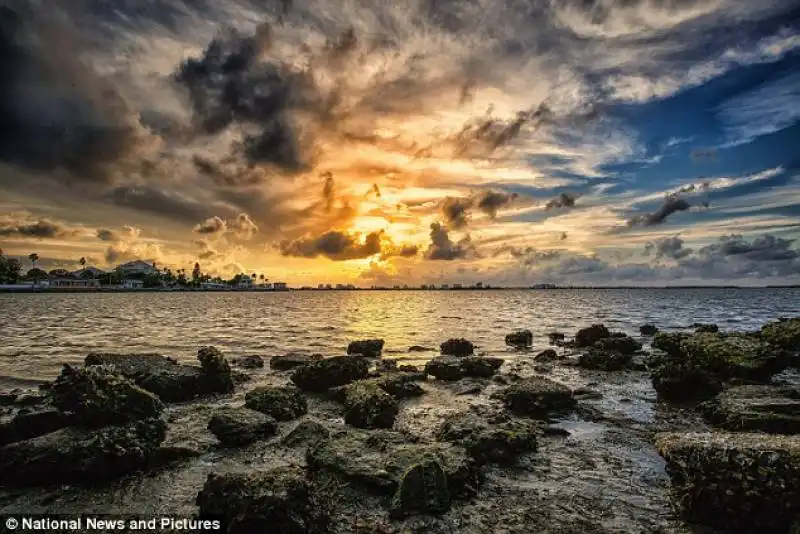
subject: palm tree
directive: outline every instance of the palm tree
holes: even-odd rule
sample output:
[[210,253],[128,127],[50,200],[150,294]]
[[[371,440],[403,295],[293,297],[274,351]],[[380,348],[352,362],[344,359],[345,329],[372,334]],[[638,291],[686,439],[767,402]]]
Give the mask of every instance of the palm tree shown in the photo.
[[[31,253],[28,257],[32,264],[32,270],[36,268],[36,263],[39,259],[39,255],[36,253]],[[38,286],[38,272],[34,274],[34,284]]]
[[79,261],[80,265],[85,268],[85,266],[87,262],[85,258],[86,257],[81,257]]
[[265,276],[262,272],[259,276],[259,278],[263,284],[264,280],[265,282]]

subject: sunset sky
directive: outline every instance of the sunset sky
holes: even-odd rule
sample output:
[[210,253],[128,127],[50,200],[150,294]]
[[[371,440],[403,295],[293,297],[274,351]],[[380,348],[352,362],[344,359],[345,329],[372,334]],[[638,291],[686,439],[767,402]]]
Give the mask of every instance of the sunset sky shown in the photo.
[[81,256],[100,269],[137,258],[187,270],[197,261],[210,274],[260,273],[295,286],[324,282],[370,284],[479,282],[512,286],[540,282],[617,285],[800,283],[800,0],[293,0],[77,0],[73,2],[0,1],[0,97],[0,247],[11,257],[38,253],[43,267],[76,267]]

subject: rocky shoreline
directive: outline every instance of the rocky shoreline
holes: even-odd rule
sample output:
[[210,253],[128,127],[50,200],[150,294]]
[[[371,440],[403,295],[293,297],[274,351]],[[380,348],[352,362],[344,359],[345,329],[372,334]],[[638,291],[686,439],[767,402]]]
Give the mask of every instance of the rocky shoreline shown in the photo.
[[613,332],[598,323],[570,335],[550,333],[550,347],[533,349],[533,333],[521,329],[505,337],[512,359],[486,355],[466,339],[445,340],[423,369],[382,358],[384,342],[378,339],[352,341],[342,357],[295,353],[264,358],[253,356],[228,357],[213,347],[201,347],[195,365],[187,365],[157,354],[89,354],[82,366],[65,366],[58,378],[34,391],[0,391],[0,510],[4,513],[76,513],[159,514],[221,518],[228,532],[344,533],[467,532],[793,532],[800,523],[800,319],[780,319],[754,332],[722,332],[714,325],[693,325],[693,331],[659,332],[656,325],[645,325],[636,333]]

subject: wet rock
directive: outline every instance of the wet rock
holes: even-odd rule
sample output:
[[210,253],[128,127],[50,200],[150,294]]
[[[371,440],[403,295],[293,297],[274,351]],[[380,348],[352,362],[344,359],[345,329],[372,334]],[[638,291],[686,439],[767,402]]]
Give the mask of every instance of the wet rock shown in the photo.
[[139,387],[118,373],[112,366],[99,366],[75,367],[65,364],[60,374],[49,389],[49,394],[54,405],[63,412],[74,414],[75,422],[84,426],[97,427],[160,416],[164,406],[156,395]]
[[502,366],[503,360],[499,358],[495,358],[474,356],[460,357],[452,356],[439,356],[431,360],[425,365],[425,372],[439,380],[452,381],[467,377],[480,378],[489,378],[495,374],[498,369]]
[[564,341],[566,337],[565,334],[558,332],[552,332],[548,334],[548,338],[549,344],[554,345],[558,345]]
[[320,360],[296,369],[293,373],[291,379],[301,390],[319,392],[350,383],[367,377],[369,365],[365,359],[351,356],[339,356]]
[[667,463],[667,471],[672,481],[674,498],[685,520],[711,525],[732,533],[771,532],[788,532],[793,521],[800,512],[800,441],[795,438],[762,434],[691,433],[687,434],[664,434],[657,436],[657,448]]
[[15,404],[17,400],[18,395],[15,393],[0,393],[0,406],[10,406]]
[[481,393],[485,389],[488,384],[486,380],[480,379],[466,378],[453,383],[451,390],[454,394],[459,396],[470,395],[476,395]]
[[570,389],[560,383],[541,377],[534,376],[519,381],[492,395],[492,398],[501,400],[507,409],[518,414],[537,418],[546,417],[553,413],[571,410],[575,406],[576,402]]
[[421,463],[430,458],[436,459],[441,465],[446,475],[448,490],[451,496],[457,498],[467,498],[476,494],[479,481],[479,471],[476,463],[463,448],[447,443],[409,443],[403,435],[396,432],[386,431],[369,432],[361,430],[348,430],[323,441],[308,451],[307,456],[308,466],[313,470],[324,470],[364,489],[380,495],[390,496],[397,492],[403,475],[413,466]]
[[718,333],[719,329],[718,325],[714,324],[693,323],[692,328],[694,328],[696,333]]
[[394,398],[372,381],[359,381],[346,386],[344,390],[345,422],[355,427],[368,429],[385,428],[391,428],[399,411],[398,403]]
[[231,393],[234,389],[234,383],[231,374],[231,370],[229,365],[222,352],[211,345],[210,347],[201,347],[198,352],[197,357],[204,375],[204,381],[212,392],[219,393]]
[[640,334],[644,336],[653,336],[658,332],[658,328],[654,324],[648,323],[640,326]]
[[760,331],[762,340],[787,350],[800,351],[800,318],[791,318],[765,324]]
[[232,391],[233,383],[231,376],[218,375],[217,372],[225,374],[225,366],[214,360],[218,353],[206,352],[206,368],[179,364],[176,360],[156,354],[117,354],[95,353],[89,354],[85,360],[86,366],[113,365],[117,371],[140,387],[155,394],[164,402],[185,402],[201,396]]
[[688,361],[676,360],[666,360],[651,370],[651,378],[653,386],[661,399],[680,402],[706,399],[714,396],[723,389],[723,382],[718,376]]
[[223,446],[233,447],[247,445],[256,441],[268,438],[274,435],[277,429],[277,422],[273,418],[258,411],[244,408],[227,408],[214,414],[209,421],[208,428],[217,438]]
[[289,466],[249,472],[210,473],[196,500],[201,517],[212,517],[220,520],[223,526],[222,531],[231,534],[248,534],[256,532],[277,532],[288,534],[304,534],[327,531],[327,515],[312,504],[309,485],[302,467]]
[[691,336],[691,334],[681,333],[658,332],[656,333],[652,342],[652,347],[663,351],[671,356],[681,356],[682,352],[680,346],[683,341]]
[[582,400],[598,400],[603,398],[603,394],[598,391],[590,388],[584,387],[574,389],[573,394],[576,398],[580,398]]
[[0,446],[10,443],[37,437],[66,427],[74,423],[74,416],[62,412],[54,407],[44,407],[37,410],[25,413],[19,413],[13,419],[0,425]]
[[552,425],[548,425],[542,428],[543,434],[547,436],[562,437],[567,437],[572,434],[566,429]]
[[620,335],[601,339],[594,343],[594,347],[606,351],[615,351],[627,355],[631,355],[642,349],[642,344],[631,337],[627,335],[620,333]]
[[540,352],[534,356],[534,360],[540,362],[551,362],[559,360],[564,358],[558,354],[556,350],[552,349],[547,349]]
[[313,420],[308,420],[300,422],[280,441],[284,446],[293,448],[313,446],[319,442],[330,437],[330,432],[328,428],[320,422]]
[[763,385],[746,385],[729,388],[701,406],[701,410],[708,421],[715,426],[734,431],[755,431],[784,434],[800,434],[800,392],[794,389]]
[[160,419],[145,419],[122,426],[110,426],[90,431],[73,427],[66,428],[37,437],[13,443],[0,448],[0,482],[12,486],[23,486],[65,484],[89,484],[109,480],[145,467],[156,452],[166,433],[166,423]]
[[408,348],[408,352],[428,352],[435,351],[435,349],[434,348],[426,347],[418,345],[414,345]]
[[350,342],[347,348],[347,354],[352,355],[357,354],[368,357],[378,357],[381,355],[384,344],[384,339],[372,339],[368,340],[362,340]]
[[419,368],[413,365],[400,365],[397,369],[398,371],[406,373],[418,373],[420,372]]
[[380,374],[392,372],[396,372],[398,370],[397,361],[393,360],[378,360],[376,363],[375,371]]
[[593,346],[598,340],[605,338],[610,337],[610,331],[602,324],[594,324],[590,326],[579,330],[575,336],[575,345],[580,348]]
[[590,348],[588,351],[580,355],[578,361],[578,366],[587,369],[606,371],[619,371],[630,367],[633,360],[631,354],[625,354],[615,350],[608,350],[597,348]]
[[262,357],[257,355],[249,355],[241,357],[232,359],[231,361],[233,364],[246,369],[255,369],[264,367],[264,362]]
[[469,341],[460,337],[459,339],[450,339],[444,342],[440,346],[440,351],[442,355],[461,356],[468,356],[474,354],[474,345]]
[[520,330],[511,333],[505,336],[505,344],[520,349],[530,348],[533,344],[533,333],[529,330]]
[[305,397],[298,388],[287,386],[265,386],[253,389],[245,395],[245,406],[251,409],[270,416],[279,421],[286,421],[295,419],[307,413],[307,402]]
[[491,424],[483,418],[472,412],[450,415],[438,430],[436,437],[439,441],[445,441],[452,442],[464,447],[470,455],[480,464],[491,462],[506,464],[513,463],[519,455],[536,450],[537,444],[536,438],[537,426],[529,421],[508,421],[497,424]]
[[450,509],[450,495],[446,474],[440,462],[435,458],[424,458],[418,463],[414,464],[405,471],[400,478],[399,485],[390,505],[390,512],[391,516],[398,519],[417,514],[442,514]]
[[381,376],[372,380],[376,385],[396,399],[403,399],[421,396],[425,393],[421,386],[416,382],[425,380],[427,376],[425,373],[402,373],[398,372]]
[[44,395],[38,394],[22,394],[16,397],[15,405],[22,407],[35,406],[45,404],[48,402],[48,398]]
[[320,361],[325,358],[320,354],[287,353],[283,355],[278,355],[271,358],[269,363],[271,369],[278,371],[285,371],[308,365],[312,363]]

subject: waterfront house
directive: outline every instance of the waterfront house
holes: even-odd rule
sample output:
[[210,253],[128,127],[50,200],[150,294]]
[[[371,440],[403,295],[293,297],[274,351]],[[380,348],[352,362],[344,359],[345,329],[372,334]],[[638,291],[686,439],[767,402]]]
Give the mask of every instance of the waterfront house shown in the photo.
[[283,282],[275,282],[272,287],[276,290],[284,290],[288,289],[287,283]]
[[116,270],[123,275],[127,276],[132,275],[151,275],[160,273],[152,264],[139,260],[135,260],[118,266]]
[[72,272],[71,275],[77,278],[98,278],[106,274],[106,272],[93,266],[89,266]]
[[252,289],[254,286],[254,281],[250,277],[246,276],[242,276],[236,284],[236,289]]
[[227,284],[218,282],[201,282],[200,287],[205,290],[219,290],[226,289],[229,287]]
[[121,287],[125,289],[141,289],[145,286],[143,280],[127,279],[122,281]]
[[98,279],[87,279],[68,277],[53,277],[48,280],[48,288],[69,289],[80,289],[97,288],[101,286]]

